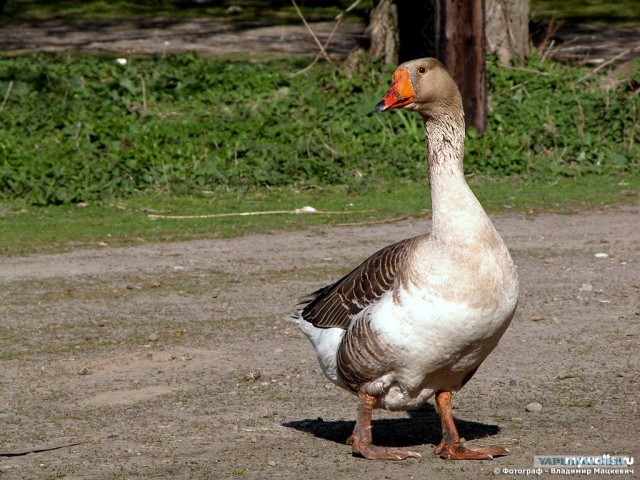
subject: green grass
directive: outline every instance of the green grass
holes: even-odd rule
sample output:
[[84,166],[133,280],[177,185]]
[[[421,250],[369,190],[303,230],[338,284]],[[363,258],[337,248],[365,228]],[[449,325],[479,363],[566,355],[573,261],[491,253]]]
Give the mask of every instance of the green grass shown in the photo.
[[[356,193],[340,186],[302,191],[282,187],[265,192],[216,194],[196,197],[159,195],[143,196],[107,204],[90,204],[86,207],[70,206],[33,207],[20,202],[5,203],[5,209],[1,218],[0,255],[21,255],[36,252],[56,252],[80,248],[95,248],[136,244],[143,241],[160,241],[231,237],[245,234],[305,228],[315,225],[333,225],[368,222],[405,216],[419,217],[430,214],[427,187],[421,182],[375,184]],[[613,205],[625,202],[637,202],[639,197],[621,195],[621,191],[640,190],[640,177],[587,176],[575,178],[562,178],[552,181],[535,181],[513,178],[509,179],[469,178],[472,189],[489,212],[553,212],[565,213],[601,205]],[[282,210],[293,210],[310,204],[318,210],[352,212],[341,215],[274,215],[243,217],[170,220],[166,219],[150,220],[148,214],[207,215],[219,213]],[[372,210],[371,212],[357,213],[362,210]]]

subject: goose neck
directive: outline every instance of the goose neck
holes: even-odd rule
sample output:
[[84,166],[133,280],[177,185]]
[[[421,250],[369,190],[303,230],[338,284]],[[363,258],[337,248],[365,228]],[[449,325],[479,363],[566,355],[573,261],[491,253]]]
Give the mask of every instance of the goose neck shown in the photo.
[[477,233],[485,228],[488,218],[483,209],[466,182],[463,169],[464,143],[464,122],[460,119],[445,116],[438,119],[425,119],[425,126],[429,168],[429,180],[432,210],[432,237],[457,242],[473,242]]

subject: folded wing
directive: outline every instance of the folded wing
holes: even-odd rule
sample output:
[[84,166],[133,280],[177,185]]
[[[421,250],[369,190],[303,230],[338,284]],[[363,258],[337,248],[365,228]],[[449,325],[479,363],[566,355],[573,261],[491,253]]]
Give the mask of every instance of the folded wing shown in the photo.
[[318,290],[301,299],[300,305],[305,305],[297,312],[299,317],[319,328],[326,328],[337,327],[347,330],[355,316],[365,308],[380,300],[383,295],[393,289],[400,280],[400,275],[411,252],[422,236],[418,236],[400,241],[384,248],[373,254],[359,266],[336,282]]

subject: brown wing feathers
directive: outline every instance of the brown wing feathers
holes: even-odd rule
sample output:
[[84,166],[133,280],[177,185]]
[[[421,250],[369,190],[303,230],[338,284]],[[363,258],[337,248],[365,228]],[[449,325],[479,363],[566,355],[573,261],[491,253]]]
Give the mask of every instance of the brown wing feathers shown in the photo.
[[300,317],[317,327],[324,328],[336,327],[347,329],[351,322],[352,318],[392,289],[402,265],[419,237],[414,237],[396,243],[379,250],[352,271],[333,284],[320,289],[305,297],[301,301],[301,305],[307,304],[299,311]]

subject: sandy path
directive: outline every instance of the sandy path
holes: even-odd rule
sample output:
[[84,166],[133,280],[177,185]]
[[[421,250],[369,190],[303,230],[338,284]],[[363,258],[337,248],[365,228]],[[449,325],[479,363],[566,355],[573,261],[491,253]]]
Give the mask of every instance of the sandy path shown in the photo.
[[[352,456],[344,441],[353,427],[356,400],[323,379],[309,344],[284,317],[291,311],[297,297],[332,280],[380,246],[423,231],[426,222],[418,220],[372,227],[326,228],[224,240],[214,239],[0,259],[0,451],[87,439],[83,445],[0,459],[0,478],[203,478],[480,478],[498,468],[530,468],[534,454],[639,454],[636,434],[640,430],[639,399],[640,277],[639,204],[571,215],[498,215],[494,221],[514,254],[523,284],[518,315],[499,346],[468,385],[456,396],[454,413],[464,436],[474,444],[497,443],[508,445],[513,455],[490,462],[447,463],[430,455],[439,437],[436,417],[430,405],[411,414],[376,412],[373,432],[379,443],[408,446],[423,453],[425,458],[396,463],[368,462]],[[540,413],[525,412],[525,406],[534,400],[544,405]],[[254,371],[261,373],[256,383],[243,378]]]

